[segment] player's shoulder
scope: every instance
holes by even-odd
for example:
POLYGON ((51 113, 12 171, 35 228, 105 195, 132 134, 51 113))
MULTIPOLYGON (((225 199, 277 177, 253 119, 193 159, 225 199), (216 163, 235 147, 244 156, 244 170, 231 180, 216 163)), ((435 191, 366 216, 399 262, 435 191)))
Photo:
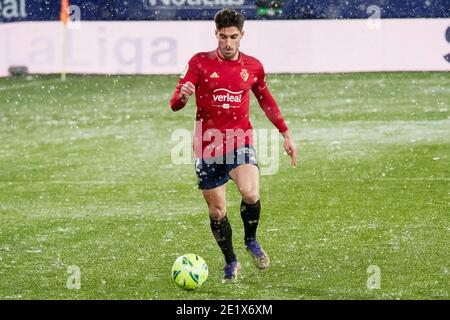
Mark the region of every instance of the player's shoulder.
POLYGON ((244 53, 241 51, 242 58, 246 63, 255 65, 255 66, 259 67, 263 67, 263 65, 261 61, 255 57, 244 53))
POLYGON ((195 54, 192 56, 191 61, 201 61, 214 59, 216 57, 214 49, 213 51, 201 52, 199 52, 195 54))

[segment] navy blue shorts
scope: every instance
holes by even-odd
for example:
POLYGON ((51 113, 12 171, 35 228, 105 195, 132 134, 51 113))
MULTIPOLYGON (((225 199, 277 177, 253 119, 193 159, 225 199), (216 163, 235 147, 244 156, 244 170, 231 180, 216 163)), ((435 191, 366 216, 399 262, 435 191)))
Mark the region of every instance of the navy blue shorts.
POLYGON ((241 164, 252 164, 258 167, 258 163, 256 157, 256 150, 251 146, 246 145, 235 150, 225 155, 219 157, 202 159, 198 158, 195 159, 195 166, 199 189, 213 189, 226 183, 230 179, 229 172, 241 164))

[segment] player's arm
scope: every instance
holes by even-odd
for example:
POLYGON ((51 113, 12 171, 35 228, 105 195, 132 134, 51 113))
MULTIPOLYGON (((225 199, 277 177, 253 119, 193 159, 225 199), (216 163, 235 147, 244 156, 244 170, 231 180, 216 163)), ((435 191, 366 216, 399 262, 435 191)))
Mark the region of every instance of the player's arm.
POLYGON ((275 100, 271 94, 269 90, 265 81, 265 74, 263 68, 261 64, 260 72, 257 76, 257 80, 253 86, 252 90, 260 106, 266 115, 269 120, 274 124, 282 135, 284 139, 284 148, 287 153, 291 158, 291 163, 294 168, 297 164, 297 156, 296 147, 287 127, 280 110, 275 100))
POLYGON ((190 96, 195 92, 195 86, 189 81, 185 83, 178 83, 176 89, 171 98, 170 103, 171 108, 173 111, 177 111, 181 109, 186 105, 188 101, 190 96))
POLYGON ((177 111, 181 109, 186 105, 188 101, 190 96, 195 93, 195 85, 198 80, 198 75, 196 69, 197 65, 195 57, 190 60, 186 70, 181 77, 173 94, 170 100, 170 106, 173 111, 177 111))
POLYGON ((291 165, 294 167, 298 166, 297 165, 297 154, 296 147, 292 138, 289 133, 289 131, 284 131, 286 132, 281 133, 284 138, 284 141, 283 145, 286 152, 291 158, 291 165))

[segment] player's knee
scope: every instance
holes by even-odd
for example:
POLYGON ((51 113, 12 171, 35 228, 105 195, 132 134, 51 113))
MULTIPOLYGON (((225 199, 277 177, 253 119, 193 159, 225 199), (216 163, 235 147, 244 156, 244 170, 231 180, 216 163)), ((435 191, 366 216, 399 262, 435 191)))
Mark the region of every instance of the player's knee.
POLYGON ((226 215, 226 208, 225 206, 215 205, 210 205, 209 207, 209 211, 210 217, 214 220, 222 220, 226 215))
POLYGON ((241 191, 242 198, 245 203, 252 204, 256 203, 259 199, 259 194, 258 190, 254 190, 254 188, 240 188, 240 193, 241 191))

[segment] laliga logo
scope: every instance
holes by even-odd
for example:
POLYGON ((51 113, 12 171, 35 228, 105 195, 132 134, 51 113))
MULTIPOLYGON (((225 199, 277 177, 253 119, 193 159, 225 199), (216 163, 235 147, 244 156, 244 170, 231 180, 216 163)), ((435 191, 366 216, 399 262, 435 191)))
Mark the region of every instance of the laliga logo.
POLYGON ((240 103, 241 101, 242 96, 241 95, 243 91, 235 92, 222 88, 220 88, 213 91, 214 93, 219 92, 226 92, 226 94, 214 94, 213 97, 213 101, 216 102, 228 102, 221 105, 214 105, 216 106, 226 108, 226 109, 231 107, 236 108, 240 106, 230 106, 229 102, 233 102, 240 103))

